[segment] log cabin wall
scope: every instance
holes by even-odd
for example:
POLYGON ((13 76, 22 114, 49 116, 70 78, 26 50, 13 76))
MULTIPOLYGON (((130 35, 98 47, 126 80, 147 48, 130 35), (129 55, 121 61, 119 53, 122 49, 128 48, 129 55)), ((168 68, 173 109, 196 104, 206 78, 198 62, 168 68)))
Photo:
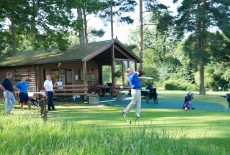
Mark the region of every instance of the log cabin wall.
MULTIPOLYGON (((20 82, 22 77, 27 77, 29 82, 28 92, 29 91, 36 91, 38 90, 37 79, 37 74, 36 67, 34 66, 24 66, 20 67, 14 67, 0 68, 0 82, 2 82, 5 78, 5 76, 7 72, 11 72, 12 74, 12 79, 11 81, 14 87, 16 84, 16 83, 20 82)), ((2 92, 0 89, 0 95, 2 98, 2 92)))
MULTIPOLYGON (((12 80, 12 84, 14 85, 18 82, 20 82, 22 77, 28 77, 30 83, 29 87, 29 91, 39 91, 44 90, 43 84, 46 79, 46 74, 58 73, 57 74, 58 77, 53 77, 53 84, 57 81, 61 74, 64 74, 64 78, 65 82, 70 82, 64 84, 74 85, 83 84, 83 78, 82 80, 83 74, 83 63, 80 61, 74 61, 72 62, 65 62, 52 64, 48 64, 29 66, 10 67, 6 68, 0 68, 0 81, 1 83, 4 79, 7 71, 8 72, 12 72, 13 76, 12 80)), ((88 81, 89 86, 93 83, 94 86, 98 85, 101 77, 100 72, 100 65, 95 61, 91 60, 87 62, 87 72, 94 70, 96 73, 96 79, 93 80, 95 81, 88 81)))
POLYGON ((83 84, 82 73, 82 68, 83 66, 81 61, 75 61, 71 62, 64 62, 52 64, 46 64, 41 66, 42 70, 41 68, 42 71, 43 69, 44 75, 42 79, 44 83, 45 79, 45 75, 50 74, 51 74, 53 82, 54 84, 60 77, 63 81, 63 84, 68 85, 72 85, 83 84))

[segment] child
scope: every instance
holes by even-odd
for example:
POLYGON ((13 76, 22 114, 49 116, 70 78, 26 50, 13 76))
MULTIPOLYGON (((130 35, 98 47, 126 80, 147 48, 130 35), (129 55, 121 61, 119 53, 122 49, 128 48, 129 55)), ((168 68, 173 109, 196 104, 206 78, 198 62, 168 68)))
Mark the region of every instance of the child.
POLYGON ((29 103, 27 103, 29 100, 28 93, 27 95, 28 90, 29 82, 25 80, 27 79, 24 77, 20 80, 22 81, 18 83, 17 82, 16 87, 19 91, 19 101, 22 112, 23 114, 24 112, 23 103, 26 104, 28 104, 29 112, 32 113, 31 106, 29 103))

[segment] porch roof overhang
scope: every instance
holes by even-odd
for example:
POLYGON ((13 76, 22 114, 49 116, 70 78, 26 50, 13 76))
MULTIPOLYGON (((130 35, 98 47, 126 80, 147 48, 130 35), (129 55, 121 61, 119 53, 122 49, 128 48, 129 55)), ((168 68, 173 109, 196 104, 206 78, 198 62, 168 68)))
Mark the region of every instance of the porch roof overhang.
POLYGON ((25 51, 18 54, 14 56, 8 58, 0 62, 0 67, 22 66, 32 65, 47 64, 72 61, 87 61, 108 50, 113 46, 125 56, 127 60, 130 59, 134 61, 138 62, 142 61, 138 57, 123 45, 119 40, 115 39, 111 40, 96 42, 70 47, 67 51, 63 52, 58 50, 46 51, 25 51))

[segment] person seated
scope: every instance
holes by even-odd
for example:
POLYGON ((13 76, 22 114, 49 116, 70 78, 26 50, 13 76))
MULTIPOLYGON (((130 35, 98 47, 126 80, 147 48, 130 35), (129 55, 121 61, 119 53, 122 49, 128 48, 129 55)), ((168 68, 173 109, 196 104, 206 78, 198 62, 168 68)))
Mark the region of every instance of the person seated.
POLYGON ((192 109, 194 110, 195 108, 192 106, 193 94, 194 93, 190 92, 186 94, 186 96, 188 99, 188 101, 192 109))
POLYGON ((183 107, 182 110, 183 108, 186 112, 186 110, 191 110, 192 108, 192 107, 189 101, 189 97, 187 96, 185 96, 184 105, 183 103, 183 107))

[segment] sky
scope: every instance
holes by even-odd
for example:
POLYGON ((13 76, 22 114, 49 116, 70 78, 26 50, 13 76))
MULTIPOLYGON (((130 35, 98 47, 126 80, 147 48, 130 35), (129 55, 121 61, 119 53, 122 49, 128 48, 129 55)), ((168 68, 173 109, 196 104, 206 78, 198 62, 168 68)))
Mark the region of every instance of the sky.
MULTIPOLYGON (((137 29, 138 29, 140 24, 139 19, 139 5, 137 5, 135 9, 135 12, 131 14, 131 16, 134 20, 134 23, 132 24, 121 24, 117 25, 117 23, 114 23, 114 37, 117 37, 120 41, 124 43, 128 43, 129 41, 129 34, 132 30, 137 29)), ((110 23, 107 23, 107 26, 104 26, 104 24, 101 20, 96 17, 92 16, 89 16, 88 21, 89 28, 90 27, 94 27, 97 29, 104 29, 106 33, 105 34, 103 37, 97 39, 97 41, 102 40, 107 40, 111 39, 111 36, 110 23)), ((172 2, 174 0, 158 0, 162 3, 169 7, 169 10, 173 12, 176 12, 177 5, 172 2)), ((146 18, 148 18, 148 14, 144 13, 143 17, 146 18)))
MULTIPOLYGON (((136 29, 139 29, 140 25, 139 18, 139 5, 138 3, 135 9, 135 12, 131 13, 131 18, 134 19, 134 23, 132 24, 122 24, 114 23, 114 38, 116 38, 117 37, 121 42, 129 44, 129 33, 136 29)), ((87 16, 88 24, 88 28, 96 28, 97 30, 101 29, 105 30, 105 33, 103 37, 100 38, 96 37, 92 39, 94 40, 88 40, 91 41, 110 40, 111 38, 111 32, 110 27, 111 29, 110 23, 106 23, 106 27, 105 24, 101 19, 92 15, 93 16, 87 16)), ((169 7, 169 10, 175 13, 178 5, 177 5, 172 2, 174 0, 160 0, 158 1, 169 7)), ((145 13, 143 14, 144 20, 148 18, 149 17, 149 13, 145 13)), ((8 20, 6 20, 6 25, 10 25, 10 21, 8 20)), ((139 0, 136 1, 139 3, 139 0)), ((178 0, 180 1, 182 0, 178 0)))

